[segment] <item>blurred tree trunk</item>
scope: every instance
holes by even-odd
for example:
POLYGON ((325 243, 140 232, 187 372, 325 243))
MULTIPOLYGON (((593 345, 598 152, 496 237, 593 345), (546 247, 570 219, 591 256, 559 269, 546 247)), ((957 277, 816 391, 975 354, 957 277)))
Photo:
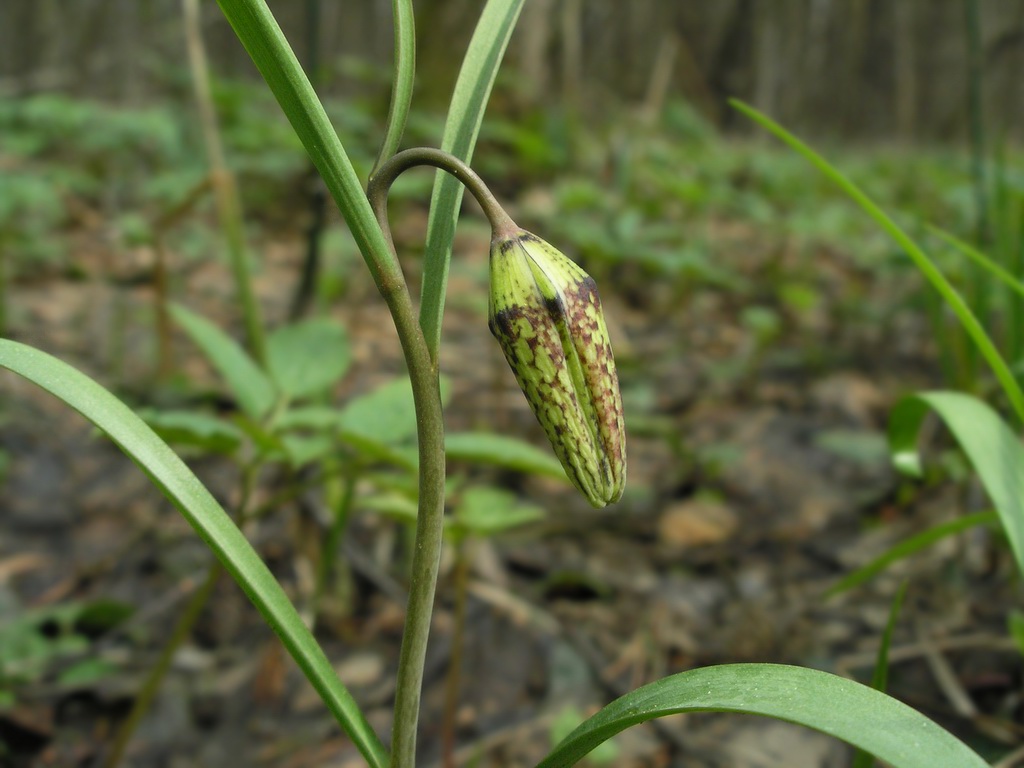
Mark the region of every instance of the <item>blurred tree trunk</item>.
MULTIPOLYGON (((533 107, 576 105, 584 115, 600 116, 615 105, 649 105, 654 72, 671 64, 664 98, 685 98, 719 124, 744 126, 723 103, 731 95, 750 100, 798 131, 825 131, 841 135, 963 140, 969 121, 963 100, 969 72, 963 30, 962 0, 690 0, 528 0, 511 48, 506 75, 519 78, 519 86, 503 94, 533 107)), ((173 89, 172 71, 180 58, 175 0, 0 0, 0 95, 56 89, 132 102, 173 89)), ((984 120, 995 129, 1024 134, 1024 0, 989 0, 979 3, 984 120)), ((386 72, 391 65, 391 0, 338 0, 324 5, 320 43, 333 95, 378 93, 387 101, 386 83, 339 75, 341 57, 361 59, 386 72)), ((483 0, 416 0, 419 52, 418 105, 444 108, 464 50, 478 17, 483 0)), ((220 76, 256 76, 252 64, 210 0, 203 7, 213 69, 220 76)), ((269 0, 283 28, 304 59, 305 3, 298 0, 269 0)))

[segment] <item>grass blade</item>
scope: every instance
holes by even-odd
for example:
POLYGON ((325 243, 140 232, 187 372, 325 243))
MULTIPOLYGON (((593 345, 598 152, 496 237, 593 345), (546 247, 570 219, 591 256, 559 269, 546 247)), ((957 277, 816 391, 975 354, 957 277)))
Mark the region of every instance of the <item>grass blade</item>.
POLYGON ((755 109, 736 99, 730 99, 730 105, 766 129, 809 161, 848 195, 903 249, 956 315, 1002 386, 1019 420, 1024 424, 1024 394, 1006 362, 967 303, 922 249, 875 203, 855 184, 821 156, 774 121, 755 109))
MULTIPOLYGON (((888 619, 881 640, 872 679, 872 688, 883 693, 887 690, 889 664, 888 660, 889 650, 894 629, 905 595, 908 583, 904 581, 898 590, 892 602, 888 619)), ((867 752, 858 749, 854 757, 851 768, 872 768, 875 762, 874 756, 867 752)))
MULTIPOLYGON (((523 4, 523 0, 489 0, 482 13, 464 59, 452 96, 441 144, 441 148, 470 164, 482 120, 495 78, 523 4)), ((438 172, 432 194, 426 242, 420 314, 420 323, 433 359, 437 359, 451 252, 458 212, 464 191, 462 185, 447 173, 438 172)))
POLYGON ((685 712, 730 712, 768 716, 817 729, 865 750, 896 768, 935 768, 942 765, 963 768, 988 768, 985 762, 957 738, 905 704, 865 685, 821 671, 775 664, 731 664, 691 670, 648 684, 614 701, 576 728, 536 768, 565 768, 573 765, 597 746, 626 728, 658 717, 685 712))
POLYGON ((1014 275, 992 259, 973 246, 938 227, 928 226, 928 230, 942 239, 949 245, 1000 280, 1004 285, 1017 294, 1024 296, 1024 284, 1014 275))
POLYGON ((0 339, 0 367, 7 368, 53 394, 105 432, 147 475, 188 521, 254 603, 367 760, 375 768, 382 768, 388 762, 385 749, 278 583, 241 532, 214 498, 183 462, 144 422, 116 397, 93 380, 69 365, 43 352, 16 342, 0 339))
POLYGON ((889 437, 894 463, 904 473, 919 477, 921 473, 921 461, 916 449, 917 437, 922 421, 930 410, 934 410, 952 433, 977 473, 998 515, 1015 557, 1019 573, 1024 574, 1024 446, 1002 418, 990 407, 978 398, 955 392, 927 392, 908 396, 897 403, 890 416, 889 437))
POLYGON ((378 167, 398 151, 408 118, 414 86, 415 70, 415 24, 412 0, 392 0, 395 39, 393 83, 390 106, 385 128, 385 134, 371 177, 378 167))
POLYGON ((404 277, 378 225, 350 160, 307 77, 264 0, 218 0, 219 6, 272 91, 340 209, 379 289, 383 292, 392 290, 395 285, 404 285, 404 277))
POLYGON ((935 526, 901 541, 865 565, 849 573, 828 589, 823 596, 827 598, 849 590, 866 582, 893 563, 910 556, 928 547, 942 539, 980 525, 998 522, 998 515, 994 512, 982 512, 961 517, 935 526))

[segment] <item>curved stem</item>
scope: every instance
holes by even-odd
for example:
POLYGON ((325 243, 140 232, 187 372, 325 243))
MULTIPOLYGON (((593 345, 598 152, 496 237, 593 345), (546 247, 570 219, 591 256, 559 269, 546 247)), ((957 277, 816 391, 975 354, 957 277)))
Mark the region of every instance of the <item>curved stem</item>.
POLYGON ((367 196, 379 224, 394 250, 387 221, 386 207, 388 190, 397 177, 410 168, 421 166, 431 166, 447 172, 466 187, 479 203, 495 234, 511 234, 519 229, 511 219, 479 176, 464 162, 450 153, 434 148, 419 147, 399 152, 382 165, 371 178, 368 185, 367 196))
POLYGON ((426 651, 442 545, 445 486, 445 460, 443 416, 437 371, 431 358, 407 291, 399 291, 388 300, 407 364, 414 398, 418 432, 419 474, 419 500, 415 542, 410 577, 410 589, 398 670, 392 741, 391 768, 412 768, 415 764, 416 734, 426 651))
MULTIPOLYGON (((405 628, 399 661, 390 768, 412 768, 415 763, 416 736, 425 658, 443 538, 445 463, 443 413, 440 399, 437 360, 432 357, 407 290, 397 290, 385 295, 402 345, 412 385, 417 417, 419 449, 419 504, 405 628)), ((429 148, 417 148, 398 153, 383 163, 370 180, 367 195, 377 221, 394 256, 394 245, 387 217, 387 194, 394 180, 407 169, 423 165, 437 167, 449 173, 464 184, 477 199, 496 232, 510 232, 518 229, 477 174, 464 163, 446 152, 429 148)))

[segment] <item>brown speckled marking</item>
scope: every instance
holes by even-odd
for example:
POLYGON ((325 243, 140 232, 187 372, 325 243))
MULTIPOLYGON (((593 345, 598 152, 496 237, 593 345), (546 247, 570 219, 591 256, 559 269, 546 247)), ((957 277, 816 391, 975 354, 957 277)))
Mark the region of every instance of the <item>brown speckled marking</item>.
POLYGON ((491 257, 491 285, 489 325, 569 478, 597 508, 619 499, 625 482, 625 438, 621 400, 614 362, 595 282, 585 272, 551 246, 530 233, 520 232, 518 236, 493 243, 491 257))

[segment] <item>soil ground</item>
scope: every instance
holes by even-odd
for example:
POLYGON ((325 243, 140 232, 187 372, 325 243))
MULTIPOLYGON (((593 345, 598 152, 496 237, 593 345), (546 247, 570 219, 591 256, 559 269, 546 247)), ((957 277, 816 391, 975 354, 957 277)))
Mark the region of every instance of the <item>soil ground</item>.
MULTIPOLYGON (((1022 664, 1005 628, 1006 609, 1019 601, 1009 549, 992 530, 979 528, 894 564, 864 585, 829 599, 822 595, 835 581, 909 535, 985 505, 975 487, 944 480, 915 485, 893 473, 884 447, 887 412, 902 393, 940 384, 925 321, 911 311, 890 311, 886 325, 852 321, 844 298, 852 285, 874 305, 899 306, 907 290, 859 270, 844 254, 822 251, 813 257, 821 302, 806 314, 783 313, 779 337, 761 350, 741 325, 742 300, 713 288, 671 286, 620 271, 600 279, 627 405, 629 491, 620 505, 595 513, 563 483, 473 470, 547 508, 545 522, 473 545, 457 724, 457 765, 526 766, 540 758, 563 727, 642 683, 695 666, 766 660, 820 668, 868 681, 893 596, 904 580, 909 587, 892 648, 890 691, 992 756, 1007 752, 1022 740, 1022 664)), ((8 623, 33 610, 99 600, 128 605, 132 615, 108 631, 65 630, 49 618, 36 628, 43 641, 70 631, 79 644, 53 653, 0 716, 0 766, 97 766, 188 597, 198 588, 212 557, 184 521, 116 448, 56 401, 13 375, 4 375, 1 444, 10 461, 0 503, 0 612, 8 623), (100 679, 77 685, 60 674, 84 659, 101 659, 111 670, 100 679)), ((238 587, 222 578, 130 744, 123 766, 174 768, 193 766, 349 767, 362 761, 238 587)), ((140 405, 156 399, 150 251, 111 253, 97 234, 82 233, 77 274, 22 279, 12 288, 11 335, 71 362, 140 405)), ((402 527, 367 512, 356 515, 343 546, 339 588, 318 619, 318 636, 377 731, 387 738, 404 603, 402 527)), ((442 367, 454 384, 448 427, 496 430, 547 446, 485 325, 486 233, 470 226, 459 236, 449 292, 442 367)), ((775 721, 720 715, 685 715, 635 729, 617 738, 607 765, 755 768, 848 766, 850 750, 825 736, 775 721)), ((344 297, 329 308, 349 329, 357 362, 337 393, 339 402, 403 370, 392 325, 367 276, 353 270, 344 297)), ((246 529, 250 538, 300 606, 309 599, 311 559, 323 525, 301 504, 291 503, 246 529)), ((441 715, 454 626, 452 557, 445 557, 427 671, 421 734, 422 765, 441 765, 441 715)), ((304 248, 300 234, 285 232, 261 245, 257 290, 271 324, 285 317, 304 248)), ((226 266, 213 261, 184 268, 174 284, 175 297, 227 328, 238 328, 226 266)), ((755 282, 791 256, 723 223, 718 237, 723 260, 755 282)), ((189 462, 226 505, 236 495, 238 471, 223 459, 197 458, 189 462)), ((184 338, 175 338, 176 367, 199 392, 219 384, 184 338)), ((399 245, 417 243, 423 215, 409 212, 396 229, 399 245)))

